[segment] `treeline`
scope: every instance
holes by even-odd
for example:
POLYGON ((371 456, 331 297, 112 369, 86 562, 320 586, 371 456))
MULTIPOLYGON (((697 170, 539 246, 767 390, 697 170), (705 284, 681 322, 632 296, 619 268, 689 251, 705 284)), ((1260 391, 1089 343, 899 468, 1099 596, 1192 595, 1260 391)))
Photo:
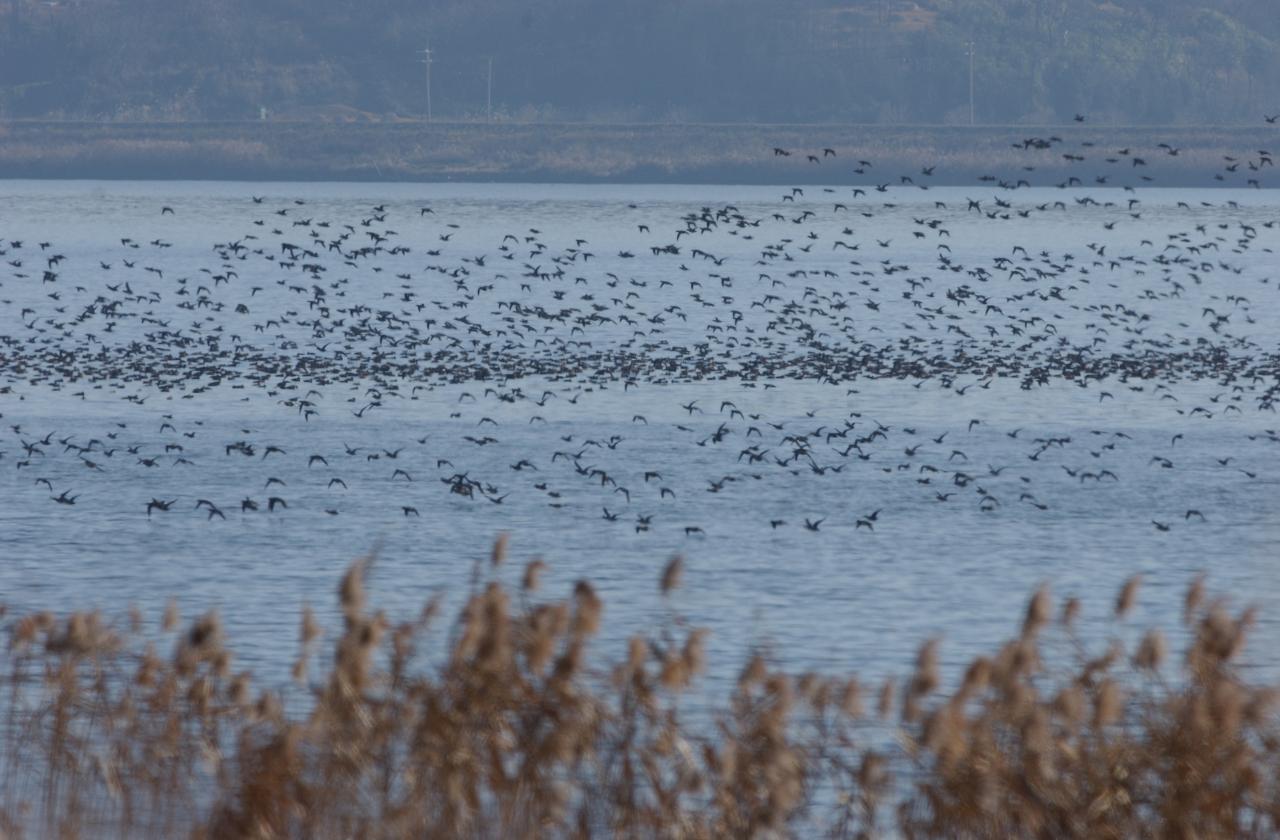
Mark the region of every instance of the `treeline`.
POLYGON ((1253 124, 1280 110, 1280 20, 1267 0, 609 0, 368 0, 358 4, 333 0, 0 0, 0 118, 220 120, 280 117, 424 115, 427 105, 424 47, 432 47, 432 112, 436 119, 544 120, 719 122, 825 122, 955 124, 969 121, 970 43, 976 120, 985 124, 1070 122, 1078 112, 1093 121, 1132 124, 1253 124))

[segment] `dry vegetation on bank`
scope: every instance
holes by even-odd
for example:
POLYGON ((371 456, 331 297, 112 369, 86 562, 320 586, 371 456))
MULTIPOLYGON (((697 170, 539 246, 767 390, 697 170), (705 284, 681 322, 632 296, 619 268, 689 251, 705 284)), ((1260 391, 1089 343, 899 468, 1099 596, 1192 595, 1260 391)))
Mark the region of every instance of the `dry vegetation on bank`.
POLYGON ((983 176, 1051 186, 1076 175, 1095 188, 1094 176, 1106 172, 1112 185, 1247 187, 1247 179, 1269 174, 1241 170, 1218 180, 1224 157, 1244 160, 1274 146, 1275 130, 1249 127, 1178 127, 1146 128, 1059 126, 926 126, 570 123, 274 120, 211 122, 102 122, 0 121, 0 178, 239 179, 243 180, 484 181, 764 184, 903 185, 901 175, 932 185, 979 185, 983 176), (1142 170, 1103 163, 1103 158, 1119 148, 1129 148, 1149 162, 1142 170), (1022 148, 1023 139, 1059 137, 1064 141, 1050 149, 1022 148), (820 152, 825 147, 839 152, 819 165, 809 163, 804 152, 820 152), (1088 163, 1065 160, 1063 150, 1084 152, 1088 163), (773 155, 774 146, 797 152, 789 158, 773 155), (1177 156, 1167 155, 1160 142, 1179 147, 1177 156), (922 177, 922 167, 937 167, 932 176, 922 177))
MULTIPOLYGON (((369 559, 354 563, 338 588, 345 626, 327 642, 309 612, 302 619, 294 675, 305 699, 297 703, 255 686, 235 668, 213 613, 185 623, 170 609, 160 638, 145 638, 140 615, 121 628, 92 613, 9 617, 0 663, 0 835, 8 837, 544 837, 548 836, 709 837, 1274 837, 1280 829, 1280 734, 1270 689, 1248 685, 1232 667, 1253 619, 1207 597, 1200 580, 1185 595, 1186 651, 1171 660, 1162 634, 1152 630, 1136 646, 1089 653, 1076 635, 1080 604, 1056 604, 1046 589, 1032 595, 1020 633, 991 654, 972 661, 958 686, 942 686, 936 641, 922 645, 913 673, 898 684, 869 685, 849 676, 794 675, 759 656, 745 662, 732 694, 710 715, 682 710, 682 696, 704 668, 702 633, 674 616, 667 627, 632 639, 620 661, 608 661, 592 643, 606 608, 586 581, 561 601, 538 597, 539 561, 527 567, 519 592, 481 581, 454 622, 442 622, 432 604, 415 620, 396 625, 367 605, 362 584, 369 559), (1077 642, 1076 662, 1061 669, 1042 665, 1041 648, 1048 638, 1077 642)), ((1140 594, 1135 578, 1116 599, 1115 620, 1122 620, 1140 594)), ((659 582, 664 595, 679 585, 681 561, 673 560, 659 582)), ((495 566, 504 560, 501 539, 492 551, 495 566)))

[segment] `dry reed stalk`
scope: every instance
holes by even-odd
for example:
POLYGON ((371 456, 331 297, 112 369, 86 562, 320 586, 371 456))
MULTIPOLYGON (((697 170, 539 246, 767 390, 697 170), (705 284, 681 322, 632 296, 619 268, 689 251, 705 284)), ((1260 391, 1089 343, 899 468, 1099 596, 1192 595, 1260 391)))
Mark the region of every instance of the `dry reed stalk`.
MULTIPOLYGON (((755 653, 718 711, 688 717, 680 701, 705 669, 705 635, 668 608, 668 626, 628 639, 622 661, 605 663, 592 645, 605 617, 601 599, 586 581, 561 600, 533 601, 544 562, 528 564, 516 599, 495 580, 477 582, 435 667, 417 664, 439 604, 431 601, 416 620, 395 624, 368 606, 364 583, 372 558, 353 563, 337 590, 343 621, 328 664, 308 680, 308 665, 323 634, 310 609, 304 607, 293 674, 309 698, 301 713, 287 714, 280 695, 255 689, 247 673, 234 671, 217 614, 205 614, 182 629, 175 606, 165 609, 160 639, 147 639, 134 612, 119 630, 96 613, 75 613, 61 620, 45 613, 9 619, 0 675, 0 834, 6 837, 185 836, 196 838, 377 837, 870 837, 893 833, 908 837, 1271 837, 1280 832, 1280 736, 1273 689, 1247 684, 1233 667, 1255 618, 1207 598, 1203 578, 1192 581, 1183 604, 1190 638, 1175 677, 1164 634, 1152 629, 1129 652, 1117 641, 1095 656, 1077 638, 1078 601, 1056 608, 1047 587, 1033 593, 1017 637, 969 664, 955 690, 944 691, 939 640, 921 646, 912 675, 870 693, 856 677, 786 673, 755 653), (1041 638, 1065 633, 1077 655, 1073 663, 1045 664, 1041 638), (899 747, 884 734, 896 709, 899 747), (173 654, 156 653, 167 637, 173 654)), ((1138 600, 1138 578, 1131 578, 1115 599, 1114 620, 1128 615, 1138 600)), ((658 592, 665 598, 679 586, 685 562, 677 556, 662 571, 658 592)), ((504 537, 494 547, 488 568, 496 575, 509 551, 504 537)))

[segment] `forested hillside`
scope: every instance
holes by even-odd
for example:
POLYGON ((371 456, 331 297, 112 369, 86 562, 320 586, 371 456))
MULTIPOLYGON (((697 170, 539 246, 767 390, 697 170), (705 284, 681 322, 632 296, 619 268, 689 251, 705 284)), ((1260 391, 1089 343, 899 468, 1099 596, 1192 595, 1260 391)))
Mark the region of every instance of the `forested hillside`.
POLYGON ((967 123, 969 119, 969 42, 973 42, 976 118, 979 123, 1057 123, 1085 113, 1092 123, 1256 123, 1280 110, 1280 17, 1269 0, 606 0, 0 0, 0 118, 176 120, 256 119, 264 107, 273 118, 422 116, 426 109, 426 69, 419 50, 432 47, 433 116, 445 120, 484 118, 491 59, 493 119, 577 121, 967 123))

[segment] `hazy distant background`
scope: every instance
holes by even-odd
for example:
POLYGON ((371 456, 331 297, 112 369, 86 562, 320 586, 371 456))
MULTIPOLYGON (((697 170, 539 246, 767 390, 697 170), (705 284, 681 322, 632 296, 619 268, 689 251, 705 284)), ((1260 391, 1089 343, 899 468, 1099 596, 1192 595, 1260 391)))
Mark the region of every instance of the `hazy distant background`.
POLYGON ((969 122, 969 41, 973 42, 978 123, 1059 123, 1083 112, 1093 124, 1260 123, 1260 114, 1280 112, 1280 15, 1273 0, 919 0, 362 0, 0 0, 0 118, 155 120, 257 119, 265 107, 274 118, 421 116, 425 110, 425 68, 418 50, 433 48, 433 114, 438 119, 484 118, 488 59, 493 59, 493 118, 519 120, 930 123, 969 122))

